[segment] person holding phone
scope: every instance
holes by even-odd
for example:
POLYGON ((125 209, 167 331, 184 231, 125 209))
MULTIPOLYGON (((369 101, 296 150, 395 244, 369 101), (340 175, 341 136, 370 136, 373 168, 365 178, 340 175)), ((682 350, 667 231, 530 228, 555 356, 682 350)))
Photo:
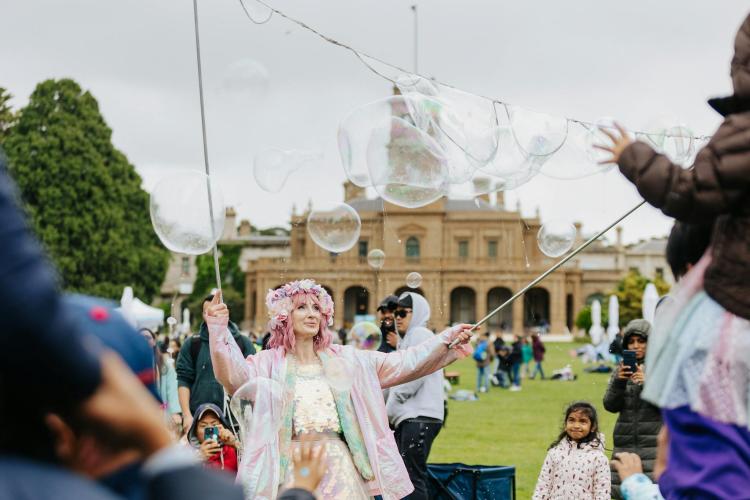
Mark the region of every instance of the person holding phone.
POLYGON ((237 449, 239 445, 236 438, 219 407, 211 403, 207 403, 200 406, 195 412, 192 424, 187 434, 188 440, 193 447, 198 449, 200 456, 208 468, 219 469, 236 474, 238 469, 238 456, 237 449))
MULTIPOLYGON (((644 362, 646 355, 649 335, 651 331, 651 324, 646 319, 635 319, 628 323, 623 332, 623 359, 613 374, 603 399, 603 407, 610 412, 619 414, 614 429, 614 444, 613 457, 622 452, 636 453, 642 459, 644 473, 653 479, 652 475, 657 449, 657 437, 662 426, 660 409, 640 398, 645 380, 644 362)), ((612 467, 612 497, 617 499, 622 498, 620 492, 620 478, 616 470, 612 467)))

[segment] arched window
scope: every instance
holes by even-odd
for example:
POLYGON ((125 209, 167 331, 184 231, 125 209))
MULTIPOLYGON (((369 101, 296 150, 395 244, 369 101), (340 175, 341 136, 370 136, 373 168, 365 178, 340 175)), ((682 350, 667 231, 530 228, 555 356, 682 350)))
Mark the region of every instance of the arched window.
POLYGON ((420 244, 418 238, 412 236, 407 239, 406 244, 406 259, 418 259, 420 256, 420 244))
POLYGON ((476 295, 473 289, 466 287, 458 287, 453 289, 450 295, 451 306, 450 321, 451 324, 462 323, 472 323, 476 320, 475 313, 476 295))

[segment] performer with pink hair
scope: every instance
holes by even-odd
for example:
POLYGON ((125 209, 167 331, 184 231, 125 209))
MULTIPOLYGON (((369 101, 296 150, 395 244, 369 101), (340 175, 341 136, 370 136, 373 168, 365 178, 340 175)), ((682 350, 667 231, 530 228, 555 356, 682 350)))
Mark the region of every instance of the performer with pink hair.
POLYGON ((386 500, 403 498, 414 490, 388 424, 382 389, 405 383, 427 375, 471 353, 469 325, 457 325, 412 348, 387 354, 332 344, 333 301, 326 291, 311 279, 290 282, 268 293, 266 303, 269 310, 271 337, 268 349, 244 359, 227 328, 229 310, 216 298, 209 308, 207 316, 212 360, 216 377, 231 395, 244 401, 241 422, 244 426, 244 448, 238 474, 248 499, 274 499, 280 488, 292 483, 291 457, 301 438, 317 441, 325 450, 327 472, 315 493, 321 499, 363 499, 380 494, 386 500), (454 349, 448 347, 456 338, 460 342, 454 349))

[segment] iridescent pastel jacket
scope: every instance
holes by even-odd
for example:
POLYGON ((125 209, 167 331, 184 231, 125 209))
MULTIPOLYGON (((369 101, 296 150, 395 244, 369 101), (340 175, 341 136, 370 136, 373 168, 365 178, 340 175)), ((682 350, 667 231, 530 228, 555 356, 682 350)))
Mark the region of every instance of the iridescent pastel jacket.
MULTIPOLYGON (((226 318, 208 318, 212 361, 216 378, 237 401, 247 401, 236 406, 246 439, 238 474, 247 498, 271 500, 277 496, 279 486, 285 479, 291 433, 291 396, 295 379, 287 370, 289 363, 283 348, 262 351, 244 359, 234 340, 226 328, 226 318)), ((387 353, 358 350, 348 346, 332 345, 320 356, 324 364, 343 359, 353 379, 346 406, 353 409, 353 419, 341 418, 345 435, 361 436, 365 449, 360 453, 352 449, 355 464, 358 457, 366 456, 374 477, 366 483, 371 495, 382 495, 384 500, 400 499, 412 492, 413 488, 389 426, 381 389, 405 383, 427 375, 472 352, 469 344, 449 350, 448 345, 458 334, 459 328, 453 327, 420 344, 406 350, 387 353)), ((334 389, 334 396, 340 400, 341 395, 334 389)))

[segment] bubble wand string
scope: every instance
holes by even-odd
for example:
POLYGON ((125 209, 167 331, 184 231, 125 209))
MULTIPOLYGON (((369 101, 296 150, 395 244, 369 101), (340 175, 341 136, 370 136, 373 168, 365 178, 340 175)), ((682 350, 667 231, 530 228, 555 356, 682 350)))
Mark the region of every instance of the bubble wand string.
MULTIPOLYGON (((253 0, 268 9, 269 13, 267 18, 261 21, 257 21, 249 13, 242 0, 238 0, 247 18, 255 24, 265 24, 270 20, 273 14, 277 14, 288 21, 313 34, 325 42, 346 50, 353 54, 367 69, 376 75, 394 84, 398 84, 397 80, 386 75, 379 71, 366 61, 365 58, 369 59, 401 73, 413 75, 443 86, 501 105, 513 105, 504 100, 467 91, 442 81, 418 73, 416 68, 411 72, 397 65, 353 47, 319 31, 309 25, 305 22, 293 17, 277 8, 270 5, 264 0, 253 0)), ((653 135, 661 135, 674 138, 691 138, 695 140, 708 140, 713 136, 707 135, 689 135, 669 133, 659 134, 646 131, 632 130, 631 133, 648 136, 653 135)), ((601 125, 596 123, 569 117, 563 117, 566 121, 579 124, 588 128, 592 127, 601 128, 601 125)))
MULTIPOLYGON (((646 203, 644 199, 605 228, 590 238, 565 257, 520 290, 507 300, 476 323, 472 327, 469 331, 473 332, 485 323, 492 317, 513 302, 527 291, 539 283, 590 245, 646 203)), ((448 347, 453 348, 458 344, 458 340, 454 340, 448 347)))
MULTIPOLYGON (((212 237, 216 235, 210 173, 208 151, 205 114, 202 72, 201 55, 199 33, 199 24, 197 0, 193 0, 197 64, 198 83, 201 121, 202 131, 202 138, 204 162, 207 179, 206 180, 208 199, 210 221, 211 225, 212 237)), ((221 282, 217 244, 214 240, 213 247, 213 256, 217 290, 221 293, 221 282)))

